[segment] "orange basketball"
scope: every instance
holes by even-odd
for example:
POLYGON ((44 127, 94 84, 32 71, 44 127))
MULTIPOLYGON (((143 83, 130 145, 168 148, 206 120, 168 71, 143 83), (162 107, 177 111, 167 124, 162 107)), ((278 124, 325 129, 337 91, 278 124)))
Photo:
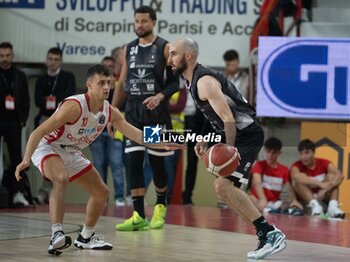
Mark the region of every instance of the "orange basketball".
POLYGON ((240 158, 239 154, 237 150, 234 146, 226 144, 220 143, 209 148, 204 158, 205 165, 208 171, 213 174, 217 176, 221 176, 225 177, 231 175, 235 171, 239 164, 240 158))

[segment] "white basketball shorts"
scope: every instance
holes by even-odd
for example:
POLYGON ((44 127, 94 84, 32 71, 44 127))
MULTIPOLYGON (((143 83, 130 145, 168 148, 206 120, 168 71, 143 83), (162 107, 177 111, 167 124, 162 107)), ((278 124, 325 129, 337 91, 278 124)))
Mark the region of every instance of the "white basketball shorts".
POLYGON ((35 166, 39 169, 45 179, 46 177, 43 170, 44 166, 44 162, 50 157, 57 156, 61 158, 65 166, 67 173, 69 176, 69 182, 74 180, 83 175, 93 168, 93 166, 89 160, 84 156, 80 150, 73 150, 67 151, 59 146, 57 145, 51 145, 41 141, 39 144, 32 157, 32 161, 35 166))

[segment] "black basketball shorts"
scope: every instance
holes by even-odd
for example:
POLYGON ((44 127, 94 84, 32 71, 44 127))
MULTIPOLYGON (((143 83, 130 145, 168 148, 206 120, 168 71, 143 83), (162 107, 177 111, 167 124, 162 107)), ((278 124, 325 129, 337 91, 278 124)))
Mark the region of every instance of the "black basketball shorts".
POLYGON ((234 173, 226 178, 232 181, 236 187, 240 188, 242 184, 246 186, 248 184, 250 175, 250 171, 255 160, 263 145, 264 139, 264 135, 262 127, 257 123, 253 123, 247 127, 242 130, 238 131, 236 137, 235 146, 240 154, 241 157, 240 164, 234 173))

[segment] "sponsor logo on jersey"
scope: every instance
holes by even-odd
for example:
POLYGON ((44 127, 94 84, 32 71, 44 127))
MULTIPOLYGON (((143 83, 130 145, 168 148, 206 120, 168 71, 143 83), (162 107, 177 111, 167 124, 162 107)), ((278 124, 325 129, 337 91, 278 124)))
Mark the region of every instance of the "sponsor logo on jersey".
POLYGON ((93 128, 81 128, 79 129, 77 134, 80 135, 88 135, 94 133, 96 133, 96 129, 95 127, 93 128))
POLYGON ((99 124, 104 124, 105 123, 105 119, 106 119, 104 115, 101 115, 98 121, 99 124))
POLYGON ((151 72, 147 73, 146 74, 146 69, 137 69, 137 73, 132 72, 132 74, 136 77, 140 79, 142 79, 152 74, 151 72))

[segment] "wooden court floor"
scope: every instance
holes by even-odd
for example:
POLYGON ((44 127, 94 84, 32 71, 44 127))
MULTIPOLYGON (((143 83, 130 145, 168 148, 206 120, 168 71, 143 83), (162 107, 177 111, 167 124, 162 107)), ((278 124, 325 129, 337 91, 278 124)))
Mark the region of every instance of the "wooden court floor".
MULTIPOLYGON (((170 205, 168 209, 167 223, 164 229, 138 232, 121 232, 114 229, 114 225, 130 215, 132 211, 130 207, 117 208, 108 206, 104 211, 96 228, 96 233, 104 235, 105 240, 113 244, 114 248, 110 251, 101 251, 81 250, 71 246, 59 257, 47 255, 47 248, 51 234, 48 213, 48 206, 38 206, 34 208, 16 209, 0 209, 0 261, 92 261, 251 261, 246 259, 246 252, 255 249, 257 241, 252 228, 243 221, 233 211, 206 207, 170 205)), ((288 245, 284 251, 261 261, 350 261, 350 226, 348 221, 330 221, 312 217, 293 217, 285 215, 266 215, 269 221, 276 224, 287 235, 288 245)), ((83 221, 84 215, 84 206, 70 206, 66 208, 64 229, 66 233, 75 239, 83 221)), ((146 211, 147 215, 152 216, 152 207, 147 207, 146 211)))

